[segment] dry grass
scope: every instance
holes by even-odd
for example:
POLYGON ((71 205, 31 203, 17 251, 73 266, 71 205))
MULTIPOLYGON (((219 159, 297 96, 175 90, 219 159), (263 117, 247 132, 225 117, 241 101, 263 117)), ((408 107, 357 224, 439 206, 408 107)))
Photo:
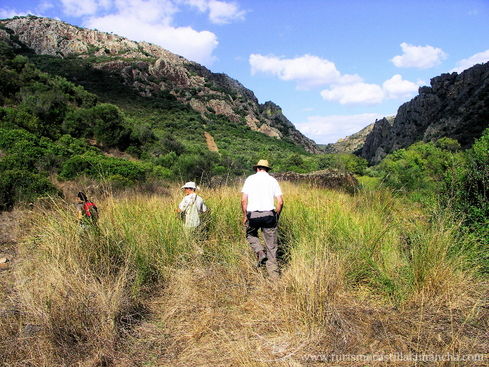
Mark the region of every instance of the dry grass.
MULTIPOLYGON (((254 268, 254 259, 243 238, 237 188, 221 188, 202 192, 211 210, 207 223, 207 231, 198 238, 188 239, 174 210, 181 196, 177 190, 168 196, 127 195, 116 199, 112 196, 100 200, 101 219, 98 231, 80 231, 73 218, 71 203, 53 202, 49 210, 34 211, 30 234, 19 249, 23 261, 15 269, 15 312, 3 317, 0 326, 0 351, 6 366, 296 366, 331 365, 317 360, 321 356, 336 354, 442 353, 463 354, 488 353, 488 321, 487 286, 477 276, 465 253, 464 239, 458 237, 457 223, 445 213, 430 214, 385 192, 369 192, 351 196, 337 192, 285 184, 286 206, 281 220, 282 278, 276 283, 270 282, 264 273, 254 268)), ((366 366, 365 362, 350 362, 333 363, 333 365, 366 366)), ((377 362, 383 366, 397 363, 377 362)), ((450 365, 437 362, 429 365, 450 365)))
MULTIPOLYGON (((220 267, 209 268, 196 268, 184 270, 175 274, 166 290, 149 302, 152 317, 137 327, 126 343, 126 354, 116 362, 121 365, 180 366, 298 366, 315 365, 312 361, 314 357, 323 355, 411 353, 428 354, 454 354, 487 353, 487 341, 484 334, 488 316, 476 302, 469 311, 454 299, 451 308, 422 304, 399 308, 358 299, 347 293, 337 294, 319 307, 312 308, 310 303, 304 302, 304 294, 289 292, 291 275, 284 276, 277 285, 271 285, 259 272, 242 270, 230 271, 220 267), (322 312, 321 323, 310 322, 308 312, 322 312), (303 305, 309 305, 309 311, 303 305)), ((345 363, 351 365, 365 366, 364 363, 345 363)), ((392 365, 387 363, 377 365, 392 365)))

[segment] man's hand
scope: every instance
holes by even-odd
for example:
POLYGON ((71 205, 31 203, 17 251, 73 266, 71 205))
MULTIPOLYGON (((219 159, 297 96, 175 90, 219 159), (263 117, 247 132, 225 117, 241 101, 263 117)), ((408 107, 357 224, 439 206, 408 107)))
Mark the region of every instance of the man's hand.
POLYGON ((246 215, 243 216, 243 221, 242 222, 244 226, 246 226, 248 221, 248 219, 246 215))
POLYGON ((277 202, 275 210, 277 214, 277 216, 279 216, 282 210, 284 203, 283 197, 281 195, 276 197, 277 201, 277 202))

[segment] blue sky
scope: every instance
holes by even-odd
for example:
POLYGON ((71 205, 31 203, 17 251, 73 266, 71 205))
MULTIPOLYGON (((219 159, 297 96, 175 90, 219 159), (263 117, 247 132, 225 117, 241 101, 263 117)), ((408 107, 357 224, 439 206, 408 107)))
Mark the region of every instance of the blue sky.
POLYGON ((489 61, 489 0, 403 0, 301 0, 44 0, 40 1, 2 0, 0 4, 0 19, 28 13, 60 19, 72 24, 114 33, 135 40, 152 42, 206 66, 213 71, 226 73, 253 91, 261 103, 270 100, 281 106, 285 115, 305 134, 319 143, 329 143, 359 130, 378 118, 395 114, 399 106, 416 95, 419 86, 429 84, 430 78, 447 72, 460 71, 474 64, 489 61))

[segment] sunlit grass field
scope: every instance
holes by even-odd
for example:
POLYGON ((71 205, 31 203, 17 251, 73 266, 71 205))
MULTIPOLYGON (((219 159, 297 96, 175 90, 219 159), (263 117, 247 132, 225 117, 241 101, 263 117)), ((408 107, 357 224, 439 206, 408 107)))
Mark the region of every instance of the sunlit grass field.
POLYGON ((16 298, 10 301, 19 309, 0 325, 0 353, 7 365, 58 366, 204 366, 303 366, 310 356, 328 353, 488 353, 487 340, 483 338, 488 319, 484 315, 484 293, 487 288, 479 277, 471 252, 474 245, 460 235, 458 219, 440 209, 428 210, 381 189, 360 191, 354 195, 297 184, 283 183, 285 205, 280 221, 281 279, 273 284, 263 271, 255 267, 255 259, 245 240, 241 221, 239 187, 224 187, 200 191, 210 210, 204 217, 205 225, 198 234, 185 232, 175 209, 183 194, 177 188, 169 196, 151 196, 135 193, 97 198, 100 215, 98 228, 81 230, 75 219, 73 202, 51 201, 49 208, 34 209, 27 222, 28 232, 19 249, 21 260, 15 268, 16 298))

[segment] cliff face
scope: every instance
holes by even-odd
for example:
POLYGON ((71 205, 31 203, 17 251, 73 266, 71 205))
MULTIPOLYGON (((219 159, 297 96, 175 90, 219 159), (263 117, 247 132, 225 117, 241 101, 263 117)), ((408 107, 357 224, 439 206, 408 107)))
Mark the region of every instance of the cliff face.
POLYGON ((395 119, 391 122, 384 118, 376 122, 372 130, 368 135, 359 154, 373 164, 377 163, 388 154, 398 149, 407 147, 417 141, 430 141, 445 137, 457 139, 463 148, 470 147, 476 138, 480 137, 483 130, 489 126, 489 63, 472 66, 460 74, 455 73, 445 74, 431 79, 431 87, 420 87, 419 95, 399 108, 395 119))
POLYGON ((0 22, 4 29, 0 29, 0 39, 26 46, 37 54, 61 57, 93 58, 93 67, 121 75, 126 86, 136 89, 142 96, 149 96, 164 91, 171 93, 180 101, 189 105, 205 118, 209 118, 209 112, 225 116, 232 121, 245 124, 251 129, 279 139, 287 139, 313 153, 319 153, 320 149, 316 144, 298 131, 282 113, 279 107, 270 102, 260 105, 253 92, 237 81, 224 74, 213 73, 201 65, 174 54, 158 46, 144 42, 135 42, 115 35, 73 26, 57 20, 29 16, 4 20, 0 22))

